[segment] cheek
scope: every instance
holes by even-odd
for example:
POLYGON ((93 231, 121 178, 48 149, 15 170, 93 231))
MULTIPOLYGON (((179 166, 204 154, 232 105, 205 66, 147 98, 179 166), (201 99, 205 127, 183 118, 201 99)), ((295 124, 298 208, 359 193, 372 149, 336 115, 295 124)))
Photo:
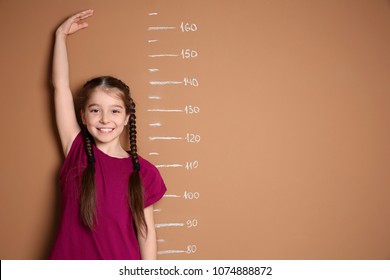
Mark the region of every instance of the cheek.
POLYGON ((128 117, 126 116, 121 116, 121 117, 117 119, 117 123, 121 125, 122 126, 126 126, 128 123, 128 117))
POLYGON ((98 121, 98 117, 96 116, 91 115, 87 114, 85 114, 83 118, 83 124, 86 125, 90 125, 96 123, 98 121))
POLYGON ((86 125, 89 123, 90 123, 91 119, 91 116, 87 113, 89 112, 81 112, 81 119, 83 124, 86 125))

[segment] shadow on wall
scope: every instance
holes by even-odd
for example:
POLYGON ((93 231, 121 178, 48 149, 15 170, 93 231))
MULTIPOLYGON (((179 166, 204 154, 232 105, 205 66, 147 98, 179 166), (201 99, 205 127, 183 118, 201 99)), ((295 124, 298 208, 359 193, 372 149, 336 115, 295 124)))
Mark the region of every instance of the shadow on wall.
POLYGON ((55 29, 50 33, 54 35, 53 36, 50 42, 50 48, 51 52, 47 59, 46 66, 47 64, 45 79, 44 83, 46 84, 47 94, 48 119, 50 120, 49 126, 53 132, 53 136, 56 143, 57 149, 58 154, 61 155, 61 161, 54 174, 51 174, 53 184, 51 184, 55 189, 54 195, 52 203, 53 214, 49 223, 47 235, 46 242, 42 248, 39 258, 42 259, 48 259, 50 254, 51 249, 55 239, 57 230, 59 224, 61 208, 61 202, 59 178, 58 177, 62 163, 64 159, 62 148, 55 117, 54 96, 54 90, 52 84, 52 65, 53 53, 54 39, 55 29))

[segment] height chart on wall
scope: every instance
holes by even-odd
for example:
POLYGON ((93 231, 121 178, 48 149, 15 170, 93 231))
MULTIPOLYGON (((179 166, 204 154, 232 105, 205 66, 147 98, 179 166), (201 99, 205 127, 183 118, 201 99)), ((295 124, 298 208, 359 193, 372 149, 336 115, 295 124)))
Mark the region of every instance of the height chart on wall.
POLYGON ((146 21, 144 42, 146 51, 144 70, 147 74, 146 99, 143 113, 148 121, 148 132, 145 136, 148 146, 148 150, 144 151, 149 158, 156 166, 166 180, 168 190, 162 202, 155 207, 156 228, 158 237, 158 255, 160 259, 180 259, 195 258, 200 248, 194 237, 202 222, 196 211, 203 194, 197 186, 196 180, 201 171, 202 161, 198 154, 202 154, 201 142, 205 141, 200 130, 200 117, 202 113, 202 108, 200 104, 202 83, 197 72, 196 65, 201 58, 201 52, 196 46, 196 40, 201 32, 201 23, 181 14, 170 11, 168 16, 167 9, 151 6, 145 15, 146 21), (170 156, 173 150, 176 156, 170 156))

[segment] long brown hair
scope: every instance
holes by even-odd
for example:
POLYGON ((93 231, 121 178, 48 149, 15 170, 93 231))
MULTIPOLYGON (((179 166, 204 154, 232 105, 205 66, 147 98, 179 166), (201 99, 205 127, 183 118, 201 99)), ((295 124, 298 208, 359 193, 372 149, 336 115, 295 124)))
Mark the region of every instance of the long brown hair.
MULTIPOLYGON (((133 215, 134 223, 137 230, 143 234, 147 234, 147 227, 144 212, 144 195, 142 182, 140 174, 140 166, 137 152, 135 104, 131 97, 129 87, 119 79, 109 76, 101 76, 88 81, 83 87, 76 99, 76 106, 78 111, 84 110, 87 103, 91 95, 97 88, 110 89, 119 89, 121 98, 125 104, 126 112, 129 116, 128 128, 129 128, 130 151, 130 155, 132 159, 133 166, 133 170, 128 182, 128 203, 133 215)), ((81 124, 86 155, 88 163, 82 175, 80 201, 80 213, 83 223, 92 230, 96 222, 96 210, 95 161, 92 146, 94 142, 93 138, 84 125, 81 124)))

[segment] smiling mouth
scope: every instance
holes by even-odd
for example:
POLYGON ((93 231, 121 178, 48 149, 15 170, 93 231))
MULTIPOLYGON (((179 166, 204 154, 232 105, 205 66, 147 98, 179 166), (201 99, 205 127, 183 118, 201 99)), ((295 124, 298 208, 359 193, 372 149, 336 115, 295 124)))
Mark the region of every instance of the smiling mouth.
POLYGON ((97 128, 98 131, 105 133, 109 133, 113 131, 115 129, 113 128, 97 128))

